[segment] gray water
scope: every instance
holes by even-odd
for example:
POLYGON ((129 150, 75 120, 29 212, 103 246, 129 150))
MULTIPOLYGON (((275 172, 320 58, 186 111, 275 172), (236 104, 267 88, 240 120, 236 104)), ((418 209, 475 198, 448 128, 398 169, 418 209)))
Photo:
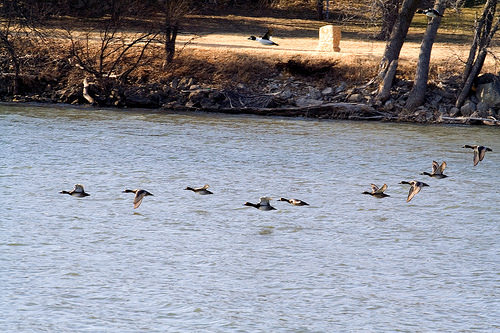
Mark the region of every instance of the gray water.
POLYGON ((500 193, 499 189, 500 130, 490 127, 424 126, 388 123, 332 121, 197 114, 182 114, 0 105, 0 332, 461 332, 498 332, 500 328, 500 193), (246 201, 257 202, 260 196, 301 198, 311 204, 307 208, 273 200, 276 211, 262 211, 242 205, 246 201), (465 144, 480 144, 493 148, 478 166, 472 167, 472 150, 460 148, 465 144), (423 171, 431 172, 431 160, 447 161, 446 180, 418 175, 423 171), (399 185, 400 180, 421 180, 430 184, 407 204, 408 185, 399 185), (139 209, 133 210, 133 195, 120 192, 126 188, 144 188, 155 195, 146 197, 139 209), (379 199, 360 193, 371 189, 369 183, 388 184, 388 198, 379 199), (91 196, 77 199, 57 192, 71 189, 75 183, 82 183, 91 196), (183 189, 187 186, 201 186, 207 182, 215 195, 201 196, 183 189))

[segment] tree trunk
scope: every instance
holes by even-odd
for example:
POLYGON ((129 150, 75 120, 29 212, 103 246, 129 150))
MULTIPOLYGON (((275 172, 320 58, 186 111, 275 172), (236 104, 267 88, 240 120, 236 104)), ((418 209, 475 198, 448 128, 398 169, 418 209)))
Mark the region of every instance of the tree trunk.
POLYGON ((391 62, 388 67, 386 74, 379 87, 377 98, 382 101, 386 101, 390 96, 390 92, 397 68, 398 64, 398 60, 396 59, 391 62))
POLYGON ((318 18, 318 20, 323 20, 324 18, 323 10, 324 8, 324 0, 317 0, 316 2, 316 6, 318 18))
POLYGON ((474 81, 480 72, 484 63, 488 50, 488 48, 494 35, 499 27, 500 17, 497 21, 494 27, 492 28, 494 16, 496 11, 497 0, 488 0, 485 5, 482 16, 477 25, 474 39, 464 71, 462 76, 463 80, 463 86, 455 104, 459 108, 463 105, 472 87, 474 81))
POLYGON ((12 91, 13 95, 17 95, 19 93, 20 77, 21 66, 15 49, 9 37, 9 34, 7 33, 0 32, 0 45, 4 44, 3 45, 7 51, 14 66, 15 73, 14 74, 14 78, 12 84, 12 91))
MULTIPOLYGON (((441 21, 441 17, 436 17, 431 19, 428 25, 422 42, 413 86, 407 101, 406 104, 406 109, 411 111, 424 103, 427 85, 431 53, 433 44, 441 21)), ((445 0, 439 0, 436 10, 443 15, 444 13, 447 1, 445 0)))
MULTIPOLYGON (((389 65, 399 58, 399 55, 407 34, 411 22, 416 10, 420 3, 420 0, 403 0, 402 8, 391 34, 390 39, 386 45, 385 51, 381 61, 379 74, 378 75, 380 81, 392 83, 394 77, 388 78, 385 76, 389 73, 388 71, 389 65)), ((384 100, 379 92, 377 99, 384 100)), ((395 75, 395 70, 393 74, 388 75, 395 75)), ((387 90, 387 87, 383 88, 387 90)), ((378 90, 382 92, 382 89, 378 90)))
POLYGON ((165 37, 165 43, 166 61, 168 64, 172 63, 175 55, 175 43, 178 32, 178 24, 177 22, 173 24, 171 22, 167 22, 166 24, 165 37))
POLYGON ((488 35, 485 44, 485 46, 481 48, 477 57, 466 80, 463 85, 462 90, 457 99, 455 106, 459 108, 463 105, 472 87, 474 81, 479 74, 481 70, 485 60, 488 52, 488 48, 494 35, 498 29, 500 24, 500 19, 499 17, 495 25, 488 35))
MULTIPOLYGON (((477 23, 476 27, 472 46, 471 46, 468 58, 462 77, 463 83, 467 80, 473 65, 478 50, 481 46, 481 40, 484 44, 484 37, 483 28, 488 20, 492 22, 494 13, 495 13, 496 9, 497 0, 488 0, 484 8, 483 13, 480 19, 477 23)), ((487 35, 490 31, 491 27, 491 23, 484 28, 484 31, 487 35)))
POLYGON ((397 19, 401 0, 385 0, 381 6, 382 14, 382 25, 381 30, 375 39, 382 40, 388 40, 391 34, 394 25, 397 19))

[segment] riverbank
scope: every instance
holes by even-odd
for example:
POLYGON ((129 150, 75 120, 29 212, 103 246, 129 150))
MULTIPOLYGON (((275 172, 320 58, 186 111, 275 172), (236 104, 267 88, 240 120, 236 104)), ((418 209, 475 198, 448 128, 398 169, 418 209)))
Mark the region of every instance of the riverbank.
MULTIPOLYGON (((458 93, 461 66, 457 66, 467 53, 467 45, 442 41, 435 45, 425 104, 411 113, 406 111, 404 106, 411 87, 418 55, 418 31, 411 31, 410 40, 404 46, 395 84, 389 100, 382 104, 374 99, 377 86, 368 84, 376 74, 385 43, 375 41, 347 28, 339 53, 317 52, 316 28, 325 22, 306 20, 294 20, 297 27, 292 30, 289 20, 270 19, 277 34, 280 47, 264 47, 246 38, 249 33, 256 33, 251 24, 260 26, 266 18, 243 18, 239 16, 207 17, 192 15, 187 22, 187 29, 179 36, 176 57, 172 64, 165 65, 162 45, 154 42, 143 56, 141 65, 127 76, 127 80, 119 80, 112 75, 97 79, 71 57, 71 43, 60 39, 51 41, 46 47, 30 51, 30 61, 36 66, 21 76, 20 93, 14 96, 9 89, 12 85, 13 74, 5 73, 0 77, 0 100, 11 102, 63 103, 75 105, 92 104, 103 107, 134 108, 235 113, 244 113, 336 119, 362 119, 427 123, 445 123, 498 124, 499 109, 483 105, 473 94, 461 109, 453 107, 458 93), (222 36, 220 26, 234 27, 238 22, 240 30, 222 36), (208 19, 204 26, 199 23, 208 19)), ((495 69, 495 63, 486 62, 485 70, 495 69)))
POLYGON ((377 87, 363 84, 364 80, 375 75, 375 60, 365 59, 357 64, 349 66, 335 61, 303 61, 293 58, 285 62, 279 61, 273 64, 266 61, 247 63, 240 61, 240 66, 226 67, 224 71, 210 69, 210 63, 204 62, 205 71, 196 66, 192 75, 185 64, 177 63, 178 67, 173 68, 171 75, 149 82, 131 82, 126 85, 113 80, 93 80, 80 70, 71 70, 72 66, 60 66, 70 68, 66 74, 59 70, 61 77, 51 79, 46 77, 23 77, 24 94, 13 96, 3 95, 2 101, 14 102, 61 103, 75 105, 93 104, 102 107, 159 109, 164 110, 216 112, 329 119, 371 120, 425 123, 455 123, 496 125, 499 113, 490 107, 479 112, 472 102, 466 103, 466 108, 458 109, 453 106, 458 89, 458 77, 452 73, 444 80, 430 84, 425 105, 410 113, 405 111, 404 105, 412 84, 410 80, 399 79, 390 100, 382 104, 373 99, 377 87), (88 85, 86 91, 92 99, 92 104, 84 96, 84 81, 84 77, 88 85), (210 79, 215 76, 219 77, 217 84, 211 84, 210 79))

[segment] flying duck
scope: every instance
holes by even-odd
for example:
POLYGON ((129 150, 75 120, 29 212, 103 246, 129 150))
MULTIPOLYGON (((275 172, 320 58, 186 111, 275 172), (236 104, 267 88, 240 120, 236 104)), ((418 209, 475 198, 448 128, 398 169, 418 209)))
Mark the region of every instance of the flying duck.
POLYGON ((479 162, 483 160, 487 151, 491 151, 493 150, 487 147, 475 145, 464 145, 463 148, 469 148, 474 150, 474 159, 473 157, 474 166, 476 166, 479 162))
POLYGON ((304 206, 309 205, 309 204, 301 200, 297 199, 290 199, 282 198, 282 197, 277 201, 285 201, 293 205, 298 206, 304 206))
POLYGON ((409 182, 405 181, 401 181, 400 184, 407 184, 411 185, 408 196, 406 201, 409 202, 416 194, 420 192, 421 188, 425 186, 429 186, 428 184, 421 182, 413 180, 409 182))
POLYGON ((84 186, 81 184, 75 184, 73 189, 70 191, 61 191, 58 193, 64 194, 68 194, 72 196, 79 197, 83 197, 91 195, 89 194, 84 191, 84 186))
POLYGON ((245 202, 244 205, 247 206, 255 207, 255 208, 266 211, 271 210, 276 210, 276 208, 272 207, 269 202, 272 199, 268 197, 261 197, 260 200, 260 202, 256 204, 248 202, 245 202))
POLYGON ((365 191, 361 193, 373 196, 379 198, 389 197, 390 196, 386 194, 383 192, 387 189, 387 185, 385 184, 380 188, 378 188, 378 186, 374 184, 371 184, 372 192, 365 191))
POLYGON ((278 44, 272 41, 272 29, 268 29, 266 33, 261 37, 251 36, 247 39, 251 40, 255 40, 259 42, 264 45, 274 45, 278 46, 278 44))
POLYGON ((185 188, 185 190, 189 190, 201 195, 213 194, 214 193, 208 190, 209 185, 207 184, 206 184, 202 187, 195 188, 189 187, 189 186, 185 188))
POLYGON ((423 10, 421 9, 417 10, 417 13, 425 14, 427 16, 432 18, 439 17, 443 17, 443 16, 440 12, 435 9, 431 8, 423 10))
POLYGON ((141 204, 144 197, 147 196, 152 196, 154 195, 145 190, 141 189, 136 189, 132 190, 128 189, 126 189, 122 192, 125 193, 135 193, 134 202, 134 209, 138 208, 141 204))
POLYGON ((427 175, 431 177, 440 178, 440 179, 448 177, 447 175, 443 174, 444 171, 447 165, 445 161, 444 160, 440 166, 439 163, 435 161, 433 161, 432 164, 432 172, 430 173, 426 172, 422 172, 421 175, 427 175))

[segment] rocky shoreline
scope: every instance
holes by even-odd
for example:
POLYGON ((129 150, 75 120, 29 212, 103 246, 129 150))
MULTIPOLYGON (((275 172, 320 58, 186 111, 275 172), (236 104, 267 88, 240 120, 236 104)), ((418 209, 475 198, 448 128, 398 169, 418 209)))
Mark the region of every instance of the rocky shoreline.
MULTIPOLYGON (((260 91, 255 91, 240 82, 231 89, 217 89, 207 84, 199 83, 192 77, 175 78, 163 83, 144 84, 129 86, 119 84, 111 79, 95 82, 84 80, 79 84, 75 84, 60 88, 51 88, 57 84, 36 80, 23 79, 24 91, 37 91, 9 97, 6 91, 0 91, 3 102, 29 102, 78 105, 91 104, 103 107, 130 108, 142 108, 164 110, 216 112, 222 113, 298 117, 325 119, 373 120, 382 121, 407 122, 429 124, 451 124, 500 125, 500 89, 495 91, 495 86, 500 86, 498 76, 488 77, 488 101, 484 92, 486 88, 480 86, 459 110, 454 104, 458 89, 457 79, 452 77, 429 86, 425 104, 412 112, 407 112, 404 107, 412 85, 411 81, 399 80, 393 89, 390 99, 382 103, 375 99, 376 86, 348 87, 346 83, 342 82, 336 86, 317 87, 292 76, 269 79, 259 83, 260 91)), ((5 76, 0 83, 7 84, 5 76)))

